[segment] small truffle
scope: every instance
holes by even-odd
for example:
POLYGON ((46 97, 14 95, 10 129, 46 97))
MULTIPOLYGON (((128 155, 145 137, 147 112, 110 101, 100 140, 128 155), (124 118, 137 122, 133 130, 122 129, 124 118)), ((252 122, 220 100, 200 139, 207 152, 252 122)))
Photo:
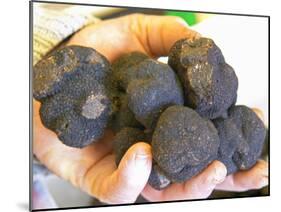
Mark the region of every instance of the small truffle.
POLYGON ((69 46, 58 50, 35 65, 33 75, 34 88, 33 93, 34 97, 42 103, 40 110, 40 116, 43 124, 48 128, 52 130, 57 134, 59 139, 65 144, 69 146, 81 148, 99 139, 103 134, 108 122, 109 117, 111 113, 111 104, 105 84, 107 76, 110 71, 110 65, 106 58, 93 49, 79 46, 69 46))
POLYGON ((206 38, 202 38, 194 40, 182 39, 176 42, 170 50, 168 63, 177 73, 184 87, 185 97, 185 104, 194 109, 202 116, 210 119, 214 119, 220 117, 225 117, 227 113, 227 109, 236 102, 238 85, 238 80, 232 67, 226 63, 221 51, 216 45, 213 40, 206 38))
POLYGON ((167 178, 165 174, 156 163, 153 163, 151 172, 148 181, 149 185, 158 190, 161 190, 167 187, 171 183, 170 179, 167 178))
POLYGON ((205 167, 216 157, 219 146, 219 139, 217 131, 211 121, 202 118, 193 110, 187 107, 181 106, 171 106, 162 113, 157 123, 152 139, 152 151, 153 157, 158 166, 159 166, 170 180, 169 176, 173 176, 172 182, 181 182, 188 179, 197 174, 205 167))
POLYGON ((261 154, 266 135, 266 131, 263 123, 253 111, 249 108, 245 106, 232 106, 229 111, 228 118, 224 119, 220 118, 213 121, 218 131, 220 139, 220 145, 218 153, 218 159, 226 165, 228 173, 229 174, 233 173, 239 170, 243 170, 251 168, 256 162, 259 158, 261 154))

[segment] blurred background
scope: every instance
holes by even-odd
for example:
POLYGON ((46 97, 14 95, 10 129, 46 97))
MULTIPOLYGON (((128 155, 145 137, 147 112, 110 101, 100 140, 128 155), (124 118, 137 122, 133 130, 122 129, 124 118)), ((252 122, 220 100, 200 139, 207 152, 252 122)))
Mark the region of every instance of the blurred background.
MULTIPOLYGON (((133 8, 103 7, 95 6, 75 6, 63 4, 47 3, 34 2, 33 5, 33 10, 42 12, 43 14, 45 10, 58 11, 73 9, 78 10, 88 8, 98 19, 109 19, 133 13, 141 13, 159 15, 168 15, 181 17, 187 22, 189 26, 203 35, 203 36, 212 38, 221 49, 227 62, 234 68, 239 80, 238 97, 237 104, 244 104, 250 107, 258 107, 264 112, 266 125, 268 125, 268 77, 269 73, 268 66, 268 26, 267 19, 262 17, 256 17, 199 13, 174 11, 133 8)), ((33 201, 38 201, 44 208, 56 208, 102 205, 102 203, 49 172, 45 167, 35 161, 33 162, 33 201)), ((209 197, 212 198, 253 196, 268 195, 268 187, 261 190, 249 191, 240 193, 216 191, 209 197)), ((268 146, 268 138, 264 148, 263 158, 267 160, 268 146)), ((146 200, 139 196, 137 202, 145 202, 146 200)), ((158 59, 164 62, 168 60, 166 57, 158 59)))

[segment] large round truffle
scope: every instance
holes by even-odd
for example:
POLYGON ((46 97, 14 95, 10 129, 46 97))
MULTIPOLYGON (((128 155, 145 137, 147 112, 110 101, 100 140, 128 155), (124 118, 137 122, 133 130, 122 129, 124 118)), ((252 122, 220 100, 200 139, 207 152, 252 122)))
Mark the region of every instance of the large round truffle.
POLYGON ((260 156, 263 148, 264 140, 265 142, 266 131, 263 123, 255 113, 249 108, 245 106, 232 106, 229 111, 229 117, 225 119, 220 118, 213 121, 218 131, 220 139, 220 145, 218 153, 218 159, 225 164, 227 168, 228 174, 230 174, 239 170, 243 170, 251 168, 256 162, 260 156))
POLYGON ((52 130, 57 134, 59 139, 65 144, 69 146, 81 148, 99 139, 103 134, 107 124, 111 111, 111 105, 108 96, 108 92, 105 86, 110 70, 110 65, 106 58, 93 49, 79 46, 68 46, 56 51, 35 65, 33 73, 33 82, 34 86, 33 93, 34 97, 42 103, 40 110, 40 116, 43 124, 48 128, 52 130))
POLYGON ((202 116, 210 119, 214 119, 220 117, 225 117, 227 113, 227 109, 236 102, 238 85, 238 80, 232 67, 226 63, 221 51, 214 42, 213 40, 206 38, 202 38, 194 40, 182 39, 176 42, 170 50, 168 63, 177 73, 184 87, 185 97, 185 104, 194 109, 202 116))
POLYGON ((219 139, 217 131, 211 121, 202 118, 193 110, 187 107, 181 106, 171 106, 162 113, 157 123, 152 139, 152 151, 154 160, 167 176, 172 176, 174 182, 180 182, 188 179, 197 174, 213 160, 217 154, 219 143, 219 139), (180 174, 184 171, 184 175, 180 174))

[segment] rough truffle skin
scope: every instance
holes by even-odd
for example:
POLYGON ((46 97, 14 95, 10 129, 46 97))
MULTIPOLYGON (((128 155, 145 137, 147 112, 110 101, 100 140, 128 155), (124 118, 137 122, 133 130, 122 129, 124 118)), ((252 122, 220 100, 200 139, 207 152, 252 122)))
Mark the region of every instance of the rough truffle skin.
POLYGON ((38 100, 53 95, 58 92, 62 90, 64 86, 71 77, 75 74, 81 69, 89 75, 94 74, 96 80, 104 80, 110 70, 109 67, 110 65, 106 58, 93 49, 79 46, 69 46, 58 50, 54 52, 36 64, 33 69, 33 97, 38 100))
POLYGON ((172 69, 167 65, 156 61, 151 59, 146 59, 134 67, 135 78, 130 81, 126 90, 128 97, 128 103, 129 107, 134 114, 137 120, 141 123, 148 129, 153 130, 160 115, 166 108, 172 105, 183 105, 184 101, 182 88, 178 80, 176 75, 172 69))
POLYGON ((227 109, 236 102, 238 85, 238 80, 232 67, 226 63, 221 51, 216 45, 213 40, 206 38, 202 38, 194 40, 182 39, 174 44, 170 50, 168 63, 177 73, 184 87, 185 97, 185 104, 194 109, 202 116, 210 119, 214 119, 220 117, 225 117, 227 113, 227 109))
POLYGON ((138 121, 136 120, 135 116, 131 110, 128 105, 128 97, 126 91, 127 86, 131 79, 135 75, 133 67, 137 65, 144 60, 149 58, 148 56, 140 52, 130 52, 132 53, 125 54, 120 57, 112 63, 112 73, 110 76, 107 86, 110 91, 110 98, 112 102, 114 114, 113 114, 111 122, 111 127, 115 133, 119 132, 122 128, 127 127, 137 128, 144 129, 143 125, 138 121))
POLYGON ((115 155, 115 161, 117 166, 118 166, 122 158, 128 149, 133 145, 138 142, 146 142, 147 138, 144 132, 141 130, 135 128, 131 128, 125 127, 127 128, 124 128, 116 134, 115 138, 113 142, 113 148, 115 155))
POLYGON ((42 103, 40 110, 40 115, 43 125, 54 131, 62 142, 68 146, 82 148, 97 140, 102 136, 107 125, 111 110, 111 104, 105 84, 107 77, 110 72, 110 65, 106 58, 93 49, 79 46, 68 46, 55 52, 35 65, 33 75, 34 88, 33 93, 34 97, 42 103))
MULTIPOLYGON (((135 121, 131 118, 132 124, 128 123, 124 126, 132 127, 136 126, 136 120, 145 128, 152 131, 155 126, 160 114, 168 107, 172 105, 183 105, 184 102, 183 97, 183 92, 182 87, 174 71, 166 64, 161 63, 149 58, 145 55, 139 52, 135 52, 123 56, 115 61, 112 66, 113 70, 112 79, 113 91, 115 102, 119 102, 119 107, 117 106, 117 111, 116 120, 125 120, 124 115, 126 115, 124 112, 122 115, 122 110, 128 111, 129 117, 135 117, 135 121), (121 99, 123 94, 127 97, 125 104, 121 99)), ((118 122, 112 126, 121 126, 118 122)))
POLYGON ((120 57, 112 63, 112 70, 113 68, 112 77, 112 83, 116 86, 119 91, 126 92, 126 89, 130 81, 135 75, 134 71, 130 70, 132 68, 140 63, 146 59, 150 58, 146 55, 140 52, 135 51, 127 54, 125 54, 120 57))
POLYGON ((218 159, 226 165, 228 173, 229 174, 233 173, 239 170, 245 170, 251 168, 256 162, 260 157, 265 139, 266 133, 265 127, 263 123, 255 113, 249 108, 245 106, 232 106, 229 111, 229 115, 227 119, 222 119, 222 118, 214 120, 214 123, 218 131, 220 139, 220 145, 218 153, 218 159))
POLYGON ((217 131, 211 121, 202 118, 193 110, 187 107, 181 106, 171 106, 162 113, 157 123, 152 139, 152 152, 154 160, 167 176, 174 182, 181 182, 188 179, 197 174, 205 167, 216 157, 219 146, 219 139, 217 131))

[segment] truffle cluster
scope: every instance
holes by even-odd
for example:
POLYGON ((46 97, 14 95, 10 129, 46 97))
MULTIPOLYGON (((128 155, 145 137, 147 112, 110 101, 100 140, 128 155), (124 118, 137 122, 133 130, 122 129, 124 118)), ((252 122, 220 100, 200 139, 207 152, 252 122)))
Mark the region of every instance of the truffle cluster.
MULTIPOLYGON (((116 155, 116 163, 119 164, 120 160, 130 146, 140 141, 145 141, 152 145, 153 164, 148 183, 156 189, 160 190, 175 182, 179 183, 187 180, 201 172, 210 163, 214 160, 219 160, 226 165, 228 174, 238 171, 251 168, 260 156, 265 138, 265 128, 262 122, 252 110, 245 106, 235 106, 237 96, 238 80, 232 67, 226 63, 221 51, 211 39, 201 38, 193 41, 183 39, 176 42, 170 50, 168 63, 176 74, 175 83, 179 79, 181 85, 177 86, 179 95, 178 100, 167 104, 158 104, 157 116, 149 115, 151 125, 146 124, 143 114, 138 115, 130 104, 126 103, 127 113, 142 125, 142 127, 127 123, 126 128, 120 128, 113 145, 116 155)), ((130 98, 130 93, 127 85, 130 83, 141 92, 145 94, 148 90, 136 81, 141 65, 153 60, 147 58, 139 52, 123 56, 115 62, 121 69, 113 68, 113 72, 119 77, 118 85, 125 94, 130 98)), ((147 107, 153 109, 152 104, 143 100, 139 94, 138 105, 143 109, 142 102, 147 107)), ((164 68, 145 65, 148 70, 144 73, 164 70, 164 68)), ((169 81, 173 81, 174 77, 153 91, 160 94, 169 81)), ((151 102, 165 102, 161 95, 154 95, 157 97, 151 102)), ((164 97, 171 100, 175 90, 170 89, 170 96, 164 97)))
POLYGON ((116 134, 113 147, 116 157, 117 166, 126 152, 131 146, 140 141, 148 142, 152 147, 153 164, 148 183, 154 188, 160 190, 175 182, 183 182, 198 174, 215 159, 222 161, 227 167, 228 174, 238 171, 251 168, 256 162, 260 156, 265 138, 265 128, 262 122, 252 110, 245 106, 235 106, 237 96, 238 80, 232 67, 226 63, 221 51, 211 39, 203 38, 191 41, 186 39, 178 40, 170 50, 168 64, 161 63, 140 52, 133 52, 122 56, 110 65, 107 59, 94 50, 86 47, 72 46, 66 47, 55 52, 34 67, 34 97, 42 103, 40 113, 43 124, 48 128, 56 132, 60 140, 67 145, 81 148, 99 139, 103 134, 106 127, 113 129, 116 134))

